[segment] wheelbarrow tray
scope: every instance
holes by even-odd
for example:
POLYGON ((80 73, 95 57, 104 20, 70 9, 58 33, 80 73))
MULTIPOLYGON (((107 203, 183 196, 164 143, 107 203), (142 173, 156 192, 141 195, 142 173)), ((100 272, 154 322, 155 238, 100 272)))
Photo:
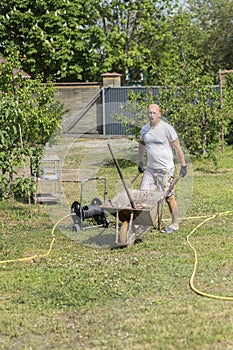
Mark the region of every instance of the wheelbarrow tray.
POLYGON ((133 216, 133 224, 137 225, 148 226, 154 226, 158 215, 158 207, 159 203, 163 198, 163 193, 154 191, 146 191, 134 190, 130 189, 129 192, 134 204, 134 209, 131 205, 128 197, 126 193, 122 192, 118 194, 111 200, 107 203, 102 204, 101 207, 112 215, 116 217, 118 216, 119 220, 123 222, 126 221, 130 221, 132 214, 133 216))

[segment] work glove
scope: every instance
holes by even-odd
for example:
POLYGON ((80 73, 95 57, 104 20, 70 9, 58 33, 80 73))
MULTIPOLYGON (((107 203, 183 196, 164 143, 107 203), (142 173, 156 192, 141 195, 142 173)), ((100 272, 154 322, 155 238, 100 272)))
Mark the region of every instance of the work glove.
POLYGON ((143 162, 139 162, 138 165, 138 171, 139 173, 143 173, 144 171, 143 166, 143 162))
POLYGON ((180 172, 179 175, 180 177, 184 177, 187 173, 187 166, 185 165, 186 166, 181 166, 180 172))

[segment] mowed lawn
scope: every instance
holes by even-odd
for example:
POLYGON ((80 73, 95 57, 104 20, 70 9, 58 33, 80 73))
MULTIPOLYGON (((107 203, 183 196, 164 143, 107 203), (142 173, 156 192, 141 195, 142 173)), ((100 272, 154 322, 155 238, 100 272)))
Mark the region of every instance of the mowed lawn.
MULTIPOLYGON (((154 227, 142 235, 140 242, 130 248, 120 249, 113 249, 85 244, 63 232, 62 223, 55 228, 47 208, 20 203, 13 200, 0 202, 1 218, 0 232, 1 236, 1 263, 0 306, 1 310, 0 329, 0 350, 48 350, 52 349, 137 350, 221 350, 233 349, 233 184, 233 147, 227 147, 223 155, 219 151, 217 168, 209 161, 193 161, 193 188, 189 205, 177 233, 169 235, 161 233, 154 227), (189 285, 196 261, 196 271, 193 283, 200 293, 198 295, 189 285), (196 250, 196 259, 186 237, 196 250), (212 218, 198 227, 207 218, 212 218)), ((103 173, 111 178, 111 172, 115 171, 114 167, 107 166, 103 173)), ((164 220, 168 216, 164 207, 164 220)), ((123 170, 126 175, 128 170, 126 165, 123 170)), ((135 174, 137 167, 131 164, 133 168, 135 174)), ((59 203, 55 209, 59 212, 59 203)), ((109 230, 114 231, 110 224, 109 230)))

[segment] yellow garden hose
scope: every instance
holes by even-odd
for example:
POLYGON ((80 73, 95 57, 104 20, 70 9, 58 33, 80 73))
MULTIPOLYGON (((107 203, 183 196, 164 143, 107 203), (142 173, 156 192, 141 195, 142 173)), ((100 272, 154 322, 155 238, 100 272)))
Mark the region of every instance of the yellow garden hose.
POLYGON ((211 220, 220 215, 226 215, 232 212, 233 211, 227 211, 225 212, 219 213, 205 219, 192 230, 187 237, 187 242, 188 244, 191 248, 193 250, 195 259, 193 272, 190 279, 190 288, 196 293, 202 296, 215 299, 224 300, 233 301, 233 297, 224 296, 220 296, 207 293, 201 291, 194 286, 194 279, 196 272, 198 260, 197 252, 190 242, 189 239, 194 232, 205 223, 211 220))
POLYGON ((23 262, 30 261, 37 258, 43 258, 49 256, 49 253, 50 255, 54 243, 56 238, 54 232, 59 223, 72 214, 68 214, 66 215, 57 221, 57 222, 53 227, 52 232, 51 230, 52 240, 49 247, 48 251, 44 254, 36 254, 32 256, 23 258, 20 258, 8 260, 0 261, 0 264, 12 263, 17 262, 23 262))
MULTIPOLYGON (((195 231, 205 223, 212 220, 218 216, 222 215, 226 215, 230 213, 232 213, 232 211, 224 211, 226 212, 219 213, 214 215, 210 217, 203 216, 186 218, 186 219, 190 219, 205 218, 202 222, 195 226, 195 227, 188 235, 186 239, 188 244, 193 251, 194 253, 194 257, 195 259, 193 272, 190 279, 190 288, 196 293, 202 296, 215 299, 233 301, 233 297, 215 295, 203 292, 195 287, 194 284, 194 280, 196 272, 198 261, 197 251, 196 250, 190 242, 190 238, 195 231)), ((56 223, 53 227, 51 232, 52 238, 48 251, 44 254, 37 254, 33 256, 22 258, 8 260, 0 261, 0 264, 3 264, 17 262, 21 262, 30 261, 37 258, 41 258, 49 256, 56 238, 54 232, 56 228, 59 224, 61 222, 66 218, 70 216, 70 214, 67 214, 56 222, 56 223)))

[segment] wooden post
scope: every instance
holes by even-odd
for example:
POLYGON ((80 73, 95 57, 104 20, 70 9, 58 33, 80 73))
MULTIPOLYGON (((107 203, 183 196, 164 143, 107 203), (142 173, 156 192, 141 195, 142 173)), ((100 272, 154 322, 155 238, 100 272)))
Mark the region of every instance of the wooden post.
MULTIPOLYGON (((222 75, 225 74, 229 73, 233 73, 233 70, 223 70, 219 69, 219 80, 220 96, 220 108, 222 109, 223 104, 222 91, 223 82, 222 81, 222 75)), ((222 153, 224 153, 225 147, 224 142, 225 144, 224 131, 224 119, 222 116, 222 126, 221 131, 222 147, 222 153)))
MULTIPOLYGON (((219 71, 219 81, 220 97, 220 109, 222 109, 222 73, 220 68, 219 71)), ((222 144, 222 152, 223 154, 225 149, 224 144, 224 120, 222 116, 221 136, 222 144)))

